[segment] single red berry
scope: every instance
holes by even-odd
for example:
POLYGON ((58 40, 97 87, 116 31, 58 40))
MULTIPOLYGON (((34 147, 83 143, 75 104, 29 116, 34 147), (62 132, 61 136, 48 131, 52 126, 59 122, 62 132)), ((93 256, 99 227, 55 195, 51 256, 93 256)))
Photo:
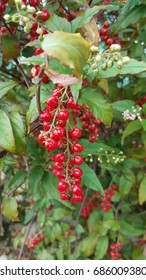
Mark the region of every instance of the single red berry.
POLYGON ((60 196, 61 200, 68 200, 69 199, 69 195, 65 193, 61 193, 60 196))
POLYGON ((47 20, 50 14, 49 14, 48 10, 42 10, 42 15, 40 17, 43 21, 47 20))
POLYGON ((30 76, 33 78, 37 76, 38 76, 38 75, 40 71, 40 66, 38 65, 34 65, 30 71, 30 76))
POLYGON ((57 162, 55 162, 54 165, 54 169, 56 169, 58 171, 62 171, 63 169, 63 165, 61 163, 57 162))
POLYGON ((74 101, 74 100, 71 96, 66 103, 67 107, 71 109, 76 109, 77 105, 74 101))
POLYGON ((88 138, 89 142, 94 142, 92 143, 96 142, 97 138, 97 136, 93 134, 91 134, 91 136, 90 134, 88 138))
POLYGON ((75 140, 81 137, 82 135, 82 133, 80 129, 78 128, 74 128, 71 130, 69 130, 69 137, 74 140, 75 140))
POLYGON ((58 88, 55 88, 52 92, 52 96, 59 98, 62 96, 62 95, 58 88))
POLYGON ((109 46, 111 46, 114 42, 115 41, 111 38, 109 38, 106 40, 106 44, 109 46))
POLYGON ((48 83, 49 81, 49 77, 45 74, 44 74, 41 79, 41 82, 44 83, 48 83))
POLYGON ((72 172, 72 176, 73 178, 77 178, 81 177, 83 173, 82 169, 77 167, 78 168, 74 168, 72 172))
POLYGON ((44 144, 45 140, 44 136, 40 133, 38 136, 38 141, 40 144, 44 144))
POLYGON ((63 163, 64 162, 66 158, 64 154, 61 152, 57 154, 56 153, 55 160, 56 162, 63 163))
POLYGON ((30 1, 30 6, 36 7, 39 3, 39 0, 30 0, 29 3, 30 1))
POLYGON ((78 155, 75 155, 73 159, 74 164, 78 165, 82 165, 84 160, 83 160, 82 156, 78 155))
POLYGON ((75 186, 74 184, 72 190, 73 194, 78 195, 80 196, 82 193, 82 187, 79 185, 75 184, 75 186))
POLYGON ((75 203, 80 202, 83 200, 83 195, 73 195, 70 201, 71 203, 75 203))
POLYGON ((64 137, 65 133, 63 128, 61 127, 56 127, 52 132, 52 138, 56 140, 59 140, 64 137))
POLYGON ((36 56, 44 52, 41 48, 37 48, 35 51, 35 54, 36 56))
POLYGON ((89 124, 88 129, 91 133, 95 133, 96 125, 94 123, 90 123, 92 124, 89 124))
POLYGON ((108 33, 108 29, 104 28, 103 28, 101 29, 100 30, 100 35, 107 35, 108 33))
POLYGON ((73 146, 72 148, 73 152, 75 152, 79 153, 83 151, 83 147, 80 143, 76 142, 73 146))
POLYGON ((7 6, 3 3, 0 3, 0 14, 1 14, 5 11, 6 7, 7 6))
POLYGON ((52 96, 48 98, 47 102, 46 102, 48 107, 49 107, 50 110, 52 110, 58 106, 58 101, 57 97, 53 96, 52 96))
POLYGON ((106 21, 103 23, 104 28, 108 28, 110 24, 108 23, 110 22, 106 21))
POLYGON ((0 1, 4 4, 7 4, 9 0, 2 0, 0 1))
POLYGON ((40 119, 45 122, 51 121, 53 119, 53 115, 46 110, 42 111, 42 112, 40 116, 40 119))
POLYGON ((57 187, 59 192, 63 192, 67 190, 69 186, 68 183, 64 182, 65 181, 60 181, 57 187))
POLYGON ((64 128, 66 125, 66 121, 62 120, 58 120, 56 123, 57 126, 64 128))
POLYGON ((50 125, 46 122, 44 122, 43 125, 43 130, 45 131, 49 131, 50 129, 50 125))
POLYGON ((53 139, 49 139, 45 144, 45 148, 50 151, 56 150, 57 146, 57 142, 53 139))
POLYGON ((58 118, 61 120, 68 120, 69 116, 69 111, 67 109, 63 109, 61 110, 60 110, 58 114, 58 118))

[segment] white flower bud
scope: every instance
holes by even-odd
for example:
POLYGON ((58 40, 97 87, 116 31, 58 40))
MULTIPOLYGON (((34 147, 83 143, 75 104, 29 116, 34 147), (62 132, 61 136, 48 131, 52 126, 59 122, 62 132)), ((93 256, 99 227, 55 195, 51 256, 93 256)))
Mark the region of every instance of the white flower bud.
POLYGON ((15 4, 17 5, 21 5, 22 4, 22 0, 15 0, 15 4))
POLYGON ((99 51, 98 47, 94 46, 91 46, 90 51, 93 52, 98 52, 99 51))
POLYGON ((11 16, 8 14, 6 14, 5 16, 4 14, 4 18, 7 22, 12 20, 12 16, 11 16))
POLYGON ((41 28, 37 28, 36 32, 39 34, 43 33, 42 32, 42 29, 41 28))
POLYGON ((26 23, 31 21, 30 20, 28 17, 23 17, 23 21, 26 23))
POLYGON ((117 63, 118 68, 121 69, 123 66, 123 61, 122 60, 118 60, 117 63))
POLYGON ((27 7, 27 12, 31 14, 34 14, 36 11, 37 10, 33 7, 29 5, 27 7))
POLYGON ((40 17, 42 15, 42 11, 37 11, 36 13, 36 17, 40 17))
POLYGON ((21 10, 26 11, 27 11, 27 6, 24 4, 21 5, 21 10))
POLYGON ((96 54, 95 61, 98 62, 102 60, 102 56, 98 54, 97 56, 96 54))
POLYGON ((113 52, 117 52, 115 51, 120 52, 121 50, 121 46, 118 44, 112 44, 110 47, 110 51, 113 52))
POLYGON ((130 57, 126 56, 122 58, 123 63, 128 63, 130 61, 130 57))

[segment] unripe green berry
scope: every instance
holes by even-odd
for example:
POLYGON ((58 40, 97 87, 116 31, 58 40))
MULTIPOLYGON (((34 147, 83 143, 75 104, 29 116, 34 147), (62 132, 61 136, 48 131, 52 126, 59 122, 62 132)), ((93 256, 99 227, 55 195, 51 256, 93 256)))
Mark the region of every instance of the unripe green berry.
POLYGON ((117 63, 118 68, 121 69, 123 66, 123 64, 122 60, 118 60, 117 63))
POLYGON ((37 10, 33 7, 29 5, 27 7, 27 12, 31 14, 34 14, 36 11, 37 10))
POLYGON ((112 44, 110 47, 110 51, 113 52, 120 52, 121 50, 121 46, 118 44, 112 44))
POLYGON ((98 62, 102 60, 102 56, 98 54, 97 56, 96 54, 95 61, 98 62))
POLYGON ((111 60, 107 62, 107 68, 111 68, 113 65, 113 61, 111 60))
POLYGON ((12 16, 9 15, 9 14, 5 14, 7 15, 4 15, 4 19, 8 22, 12 20, 12 16))
POLYGON ((101 70, 106 70, 107 68, 107 63, 103 63, 101 67, 103 69, 101 70))
POLYGON ((22 0, 15 0, 15 4, 17 5, 21 5, 22 4, 22 0))
POLYGON ((98 47, 94 46, 91 46, 90 51, 93 53, 97 53, 99 51, 98 47))
POLYGON ((21 10, 26 11, 27 11, 27 6, 24 4, 21 5, 21 10))
POLYGON ((130 60, 131 59, 127 56, 126 56, 122 58, 122 62, 124 63, 128 63, 130 60))

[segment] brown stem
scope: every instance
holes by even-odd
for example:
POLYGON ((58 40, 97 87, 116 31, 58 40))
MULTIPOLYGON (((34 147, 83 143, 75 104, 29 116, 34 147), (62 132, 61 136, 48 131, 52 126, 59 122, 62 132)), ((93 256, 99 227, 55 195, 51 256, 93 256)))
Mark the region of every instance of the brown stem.
POLYGON ((36 218, 37 218, 38 212, 36 212, 32 218, 31 222, 30 223, 26 232, 24 240, 19 252, 17 259, 17 260, 21 260, 21 259, 23 252, 25 244, 26 241, 28 237, 33 224, 36 218))
MULTIPOLYGON (((79 222, 80 216, 85 203, 88 195, 89 189, 87 186, 84 197, 79 210, 76 220, 74 226, 75 231, 76 231, 76 228, 79 222)), ((75 232, 75 238, 74 247, 73 260, 74 260, 76 259, 77 247, 78 244, 77 233, 75 232)))

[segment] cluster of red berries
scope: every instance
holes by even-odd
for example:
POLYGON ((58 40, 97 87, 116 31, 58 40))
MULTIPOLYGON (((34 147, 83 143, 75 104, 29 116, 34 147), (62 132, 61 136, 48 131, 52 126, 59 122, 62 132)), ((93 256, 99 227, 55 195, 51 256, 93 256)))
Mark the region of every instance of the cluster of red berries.
POLYGON ((41 112, 40 119, 42 122, 43 128, 40 132, 38 136, 38 140, 40 144, 44 147, 50 152, 57 151, 56 155, 49 154, 50 160, 54 162, 53 168, 51 169, 58 179, 60 180, 58 186, 58 191, 60 192, 60 196, 62 200, 70 200, 71 203, 74 203, 82 201, 83 197, 82 187, 80 185, 83 172, 80 167, 83 163, 83 159, 80 154, 83 150, 83 145, 77 140, 82 137, 82 132, 80 128, 76 127, 77 119, 81 120, 82 128, 87 129, 90 133, 89 137, 89 141, 94 142, 96 141, 98 131, 97 126, 101 123, 98 119, 93 116, 87 105, 80 106, 78 103, 75 103, 71 92, 61 85, 59 85, 52 91, 52 95, 48 98, 47 102, 47 107, 41 112))
POLYGON ((107 211, 111 210, 112 206, 111 200, 115 193, 115 189, 116 191, 118 187, 116 184, 114 184, 108 189, 104 190, 104 192, 105 196, 101 199, 101 203, 100 205, 102 208, 103 212, 109 212, 107 211))
POLYGON ((121 254, 122 253, 118 252, 122 250, 122 243, 120 242, 116 242, 118 243, 111 244, 109 250, 110 248, 109 254, 110 252, 111 260, 123 260, 123 258, 121 258, 121 254))
POLYGON ((146 95, 144 96, 135 102, 135 103, 141 107, 146 103, 146 95))
POLYGON ((6 9, 6 5, 8 2, 8 0, 1 0, 0 5, 0 15, 1 17, 6 9))
POLYGON ((82 207, 81 216, 83 217, 87 220, 89 216, 89 215, 92 211, 93 208, 97 208, 99 205, 98 201, 100 197, 100 193, 96 193, 94 194, 93 195, 93 196, 87 199, 86 199, 83 209, 82 207))
POLYGON ((140 247, 145 245, 146 244, 146 240, 137 240, 136 243, 137 246, 140 247))
POLYGON ((106 43, 105 44, 108 46, 111 46, 113 44, 117 44, 121 45, 122 43, 122 39, 121 41, 118 37, 118 34, 114 34, 112 38, 111 35, 111 33, 109 29, 110 23, 107 21, 106 20, 103 24, 103 26, 99 31, 100 36, 102 41, 106 43))
POLYGON ((45 239, 45 236, 38 234, 35 238, 31 240, 31 243, 28 239, 26 242, 30 244, 28 244, 28 249, 32 250, 33 249, 45 239))
MULTIPOLYGON (((39 65, 35 65, 31 68, 30 73, 31 78, 39 77, 40 80, 41 78, 41 82, 44 83, 48 83, 49 81, 49 79, 47 75, 42 72, 40 67, 39 65)), ((41 54, 39 53, 43 52, 40 50, 43 50, 39 48, 35 50, 37 51, 36 52, 40 52, 36 54, 35 52, 35 55, 41 54)))

